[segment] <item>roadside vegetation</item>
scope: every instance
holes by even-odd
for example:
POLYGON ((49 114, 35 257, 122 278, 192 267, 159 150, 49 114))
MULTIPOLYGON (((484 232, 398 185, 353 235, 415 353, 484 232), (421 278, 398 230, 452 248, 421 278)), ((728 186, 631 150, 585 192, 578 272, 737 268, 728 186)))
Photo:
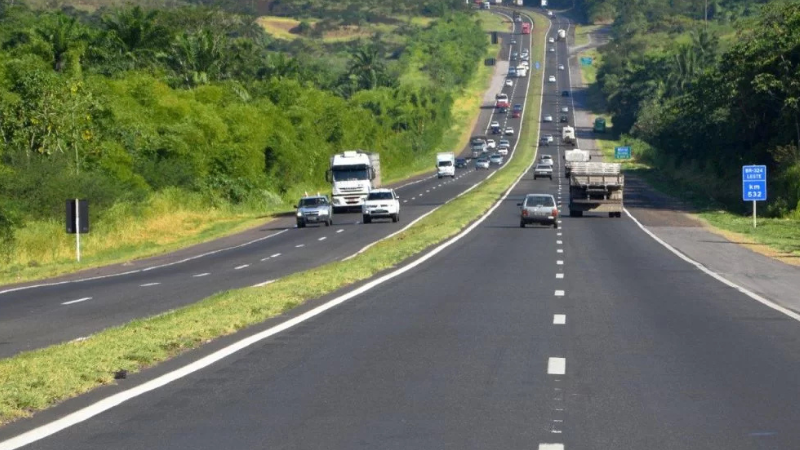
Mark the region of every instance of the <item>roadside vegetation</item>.
POLYGON ((458 100, 474 93, 476 72, 490 47, 479 18, 461 3, 449 0, 403 1, 388 4, 369 2, 314 3, 294 1, 253 5, 272 15, 336 17, 341 26, 393 23, 390 35, 377 31, 367 39, 331 42, 316 38, 288 41, 270 36, 256 21, 256 15, 227 4, 213 9, 180 3, 171 8, 150 11, 134 5, 85 11, 66 6, 58 11, 37 11, 17 1, 0 0, 0 285, 159 253, 245 228, 273 213, 284 211, 304 192, 328 191, 324 176, 330 154, 354 147, 380 152, 385 181, 398 180, 428 167, 431 155, 459 140, 451 134, 461 113, 458 100), (83 237, 83 264, 74 263, 73 240, 62 232, 66 198, 89 198, 92 231, 83 237))
MULTIPOLYGON (((122 369, 136 372, 199 346, 211 339, 238 331, 280 314, 310 299, 317 298, 396 266, 409 257, 456 234, 488 210, 533 161, 538 135, 539 110, 543 72, 534 72, 529 78, 530 88, 520 140, 514 157, 497 173, 471 192, 454 200, 401 234, 381 242, 347 262, 336 262, 302 273, 294 274, 262 287, 239 289, 219 294, 193 305, 103 331, 81 341, 67 343, 25 353, 0 361, 0 423, 6 423, 32 414, 69 398, 113 382, 113 372, 122 369)), ((547 21, 537 15, 531 59, 543 60, 543 42, 547 21)))
POLYGON ((608 155, 618 143, 632 145, 636 161, 627 165, 655 186, 671 186, 671 193, 696 202, 707 222, 718 228, 747 235, 752 241, 767 244, 783 254, 800 255, 800 92, 800 60, 796 56, 800 47, 800 3, 778 1, 722 0, 709 2, 707 11, 703 2, 624 2, 616 0, 582 0, 581 5, 592 23, 611 23, 612 41, 599 49, 598 68, 586 71, 585 81, 596 83, 589 90, 601 94, 602 105, 614 123, 611 132, 598 141, 608 155), (748 164, 766 164, 769 172, 769 201, 757 204, 763 226, 753 231, 750 219, 751 204, 741 199, 741 167, 748 164))

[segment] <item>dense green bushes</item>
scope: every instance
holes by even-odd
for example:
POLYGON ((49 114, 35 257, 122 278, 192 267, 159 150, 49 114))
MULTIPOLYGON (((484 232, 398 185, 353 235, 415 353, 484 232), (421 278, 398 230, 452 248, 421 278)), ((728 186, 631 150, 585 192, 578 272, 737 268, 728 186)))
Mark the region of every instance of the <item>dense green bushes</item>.
POLYGON ((735 209, 742 208, 740 181, 741 166, 747 164, 767 164, 770 172, 770 200, 767 207, 772 215, 784 215, 800 208, 800 90, 800 6, 797 2, 766 2, 747 0, 709 1, 707 13, 703 3, 642 1, 622 3, 614 0, 583 0, 591 18, 601 19, 605 10, 614 12, 613 40, 602 49, 603 64, 598 73, 598 82, 606 97, 617 134, 628 133, 652 146, 647 153, 649 162, 680 177, 684 171, 695 180, 703 180, 703 188, 716 198, 735 209))
POLYGON ((323 188, 329 156, 343 149, 360 148, 381 152, 384 169, 391 174, 436 151, 444 132, 451 126, 450 110, 454 93, 468 81, 487 48, 487 39, 476 20, 468 14, 450 14, 424 27, 407 28, 405 45, 391 50, 381 41, 367 45, 356 43, 337 50, 342 65, 323 65, 311 58, 272 51, 270 38, 246 16, 196 8, 150 13, 137 8, 88 15, 32 12, 22 7, 11 7, 0 18, 0 195, 0 240, 25 221, 60 219, 65 198, 91 198, 95 219, 120 202, 134 204, 163 189, 178 189, 201 194, 208 204, 263 204, 263 198, 292 198, 305 190, 323 188))

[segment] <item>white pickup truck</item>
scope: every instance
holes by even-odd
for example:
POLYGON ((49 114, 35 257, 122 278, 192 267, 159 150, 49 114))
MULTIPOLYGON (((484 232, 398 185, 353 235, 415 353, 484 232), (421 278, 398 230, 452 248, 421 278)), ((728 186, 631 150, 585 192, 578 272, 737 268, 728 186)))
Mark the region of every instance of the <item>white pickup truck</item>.
POLYGON ((398 222, 400 217, 400 205, 399 198, 393 189, 375 189, 370 192, 362 208, 362 215, 363 223, 368 224, 374 219, 379 218, 385 218, 390 219, 394 222, 398 222))

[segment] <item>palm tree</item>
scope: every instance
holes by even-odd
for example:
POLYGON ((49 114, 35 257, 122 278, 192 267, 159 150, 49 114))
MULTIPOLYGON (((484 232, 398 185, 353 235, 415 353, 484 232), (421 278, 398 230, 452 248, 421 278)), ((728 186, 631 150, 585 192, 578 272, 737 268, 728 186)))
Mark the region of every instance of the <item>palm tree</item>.
POLYGON ((53 58, 53 68, 58 72, 62 72, 65 66, 68 54, 71 50, 75 49, 81 45, 85 34, 77 22, 77 18, 73 17, 68 17, 63 14, 57 14, 56 19, 54 23, 46 24, 36 29, 37 34, 46 42, 50 45, 53 58))
POLYGON ((361 88, 370 90, 382 85, 385 78, 386 68, 380 56, 380 51, 377 45, 372 44, 370 45, 363 45, 351 52, 351 60, 348 73, 357 77, 361 88))
POLYGON ((145 50, 153 50, 166 45, 169 40, 169 31, 157 22, 158 11, 154 10, 146 13, 139 5, 130 9, 119 11, 113 16, 103 17, 103 24, 116 42, 122 47, 123 51, 129 54, 145 50))
POLYGON ((219 77, 224 61, 224 36, 219 36, 208 29, 192 33, 186 32, 177 37, 173 45, 169 60, 176 73, 188 87, 194 86, 208 82, 219 77))

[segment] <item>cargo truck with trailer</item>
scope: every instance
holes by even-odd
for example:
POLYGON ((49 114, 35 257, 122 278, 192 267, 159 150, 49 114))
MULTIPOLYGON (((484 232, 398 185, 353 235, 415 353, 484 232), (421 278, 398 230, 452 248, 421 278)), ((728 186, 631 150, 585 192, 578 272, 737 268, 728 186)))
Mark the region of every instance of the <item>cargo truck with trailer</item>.
POLYGON ((609 217, 620 217, 623 210, 624 175, 621 170, 621 164, 617 163, 589 162, 576 162, 572 164, 569 180, 570 184, 570 192, 569 203, 570 217, 580 217, 586 212, 608 213, 609 217))

